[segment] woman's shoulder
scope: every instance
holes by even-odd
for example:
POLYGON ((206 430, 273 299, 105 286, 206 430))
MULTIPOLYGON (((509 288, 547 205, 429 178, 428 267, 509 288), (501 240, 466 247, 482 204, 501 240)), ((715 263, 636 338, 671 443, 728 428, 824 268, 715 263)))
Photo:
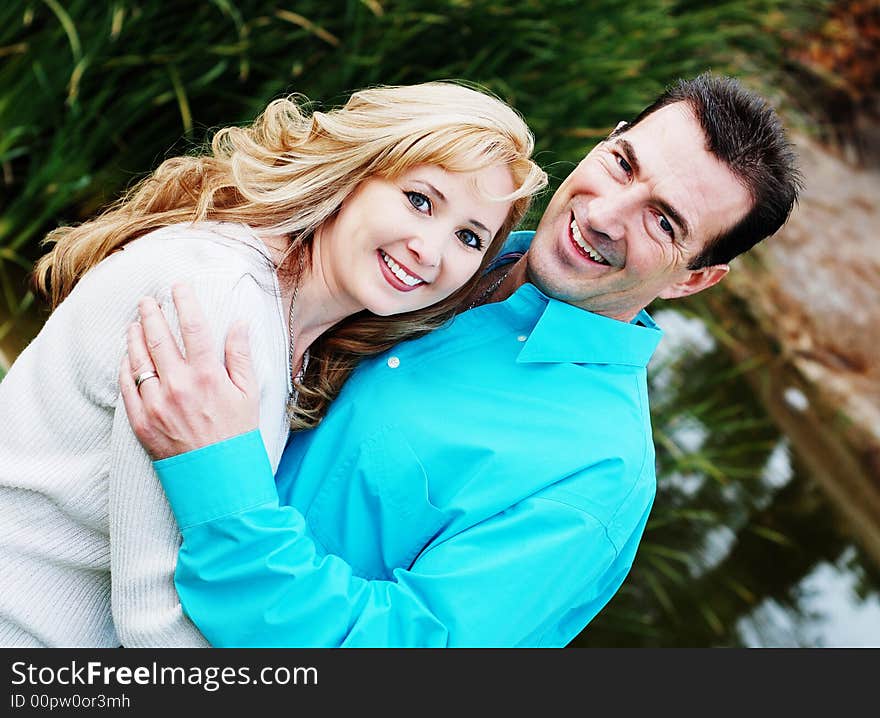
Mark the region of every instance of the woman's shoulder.
POLYGON ((277 280, 268 251, 250 227, 231 223, 207 222, 162 227, 132 241, 87 272, 68 298, 78 305, 107 301, 116 304, 135 306, 138 298, 149 294, 158 298, 169 296, 171 285, 180 282, 204 287, 213 297, 234 292, 252 303, 272 303, 278 293, 277 280))
POLYGON ((86 286, 103 285, 110 291, 125 286, 152 291, 154 286, 170 286, 174 282, 215 281, 225 284, 236 283, 245 277, 260 286, 273 288, 276 283, 274 266, 266 247, 249 226, 231 223, 206 222, 202 223, 172 225, 160 228, 129 242, 120 250, 107 257, 86 274, 80 284, 86 286))
POLYGON ((126 255, 129 261, 153 263, 166 266, 171 262, 193 263, 193 267, 225 269, 229 271, 258 269, 271 270, 272 262, 267 249, 252 228, 244 224, 227 222, 200 222, 169 225, 152 231, 127 244, 119 254, 126 255))

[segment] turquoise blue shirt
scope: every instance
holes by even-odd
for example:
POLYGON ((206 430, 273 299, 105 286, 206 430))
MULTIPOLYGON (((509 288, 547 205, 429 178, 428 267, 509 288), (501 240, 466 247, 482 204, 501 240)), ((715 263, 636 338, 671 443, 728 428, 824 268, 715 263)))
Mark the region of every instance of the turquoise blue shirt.
MULTIPOLYGON (((274 480, 258 431, 155 463, 184 537, 175 578, 184 609, 212 644, 226 646, 565 646, 618 590, 630 568, 654 498, 655 480, 645 369, 661 333, 644 311, 629 325, 550 299, 528 283, 508 299, 466 311, 444 328, 361 363, 317 429, 291 437, 274 480)), ((533 233, 514 233, 504 250, 526 248, 533 233)))

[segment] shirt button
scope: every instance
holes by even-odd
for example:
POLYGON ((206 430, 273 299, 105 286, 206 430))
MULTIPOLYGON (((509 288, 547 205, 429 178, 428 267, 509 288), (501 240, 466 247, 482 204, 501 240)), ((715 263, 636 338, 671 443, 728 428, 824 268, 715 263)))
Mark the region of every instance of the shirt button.
POLYGON ((528 338, 528 336, 526 335, 519 335, 516 339, 520 342, 525 342, 528 338))
POLYGON ((396 368, 400 366, 400 361, 398 357, 394 356, 388 358, 387 363, 388 367, 392 368, 396 368))

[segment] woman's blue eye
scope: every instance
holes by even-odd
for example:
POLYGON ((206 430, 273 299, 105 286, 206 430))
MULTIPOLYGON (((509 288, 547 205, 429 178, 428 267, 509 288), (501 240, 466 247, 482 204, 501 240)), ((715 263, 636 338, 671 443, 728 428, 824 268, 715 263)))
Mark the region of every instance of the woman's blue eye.
POLYGON ((406 191, 405 194, 413 207, 417 210, 424 213, 430 213, 432 208, 431 205, 431 200, 424 194, 414 191, 406 191))
POLYGON ((462 229, 457 232, 458 237, 465 245, 479 250, 483 248, 483 243, 481 239, 477 234, 470 230, 462 229))

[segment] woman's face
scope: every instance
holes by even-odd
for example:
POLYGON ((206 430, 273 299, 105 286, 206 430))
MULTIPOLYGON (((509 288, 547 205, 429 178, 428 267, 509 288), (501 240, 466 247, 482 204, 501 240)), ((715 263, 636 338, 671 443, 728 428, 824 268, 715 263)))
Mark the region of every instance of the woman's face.
POLYGON ((418 165, 393 180, 374 177, 365 181, 345 200, 336 216, 322 227, 318 235, 319 251, 326 279, 341 298, 378 315, 390 315, 420 309, 446 298, 474 275, 492 239, 507 218, 512 203, 489 200, 488 196, 504 196, 514 191, 514 185, 509 170, 500 165, 465 173, 450 172, 433 165, 418 165))

